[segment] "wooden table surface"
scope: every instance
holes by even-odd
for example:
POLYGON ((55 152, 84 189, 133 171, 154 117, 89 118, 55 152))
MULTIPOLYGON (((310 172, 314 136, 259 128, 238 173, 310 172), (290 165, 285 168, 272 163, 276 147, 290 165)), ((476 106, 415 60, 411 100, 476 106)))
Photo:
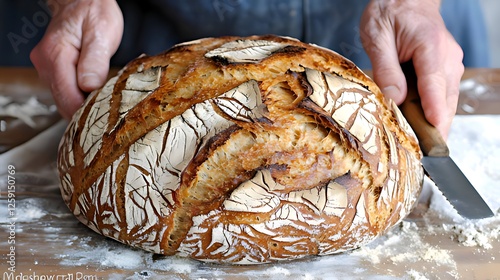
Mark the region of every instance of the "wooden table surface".
MULTIPOLYGON (((25 144, 0 155, 0 266, 0 277, 6 279, 111 279, 333 279, 500 279, 500 241, 498 236, 489 242, 489 246, 466 246, 457 240, 457 235, 452 234, 454 222, 452 218, 429 212, 427 202, 424 198, 402 226, 398 226, 365 249, 333 256, 316 257, 292 262, 254 266, 235 266, 208 264, 174 257, 157 259, 151 254, 125 246, 94 233, 76 220, 61 200, 55 165, 55 160, 59 138, 65 127, 65 122, 59 122, 25 144), (15 219, 11 219, 8 197, 8 165, 15 169, 15 219)), ((500 74, 500 69, 467 69, 463 79, 476 83, 487 82, 490 90, 497 91, 492 95, 477 91, 475 87, 460 96, 459 114, 500 114, 500 74), (465 102, 471 106, 460 107, 465 102)), ((0 96, 37 96, 44 102, 52 102, 47 88, 39 82, 35 70, 28 68, 0 68, 0 96)), ((494 226, 500 227, 498 220, 487 222, 494 226)))

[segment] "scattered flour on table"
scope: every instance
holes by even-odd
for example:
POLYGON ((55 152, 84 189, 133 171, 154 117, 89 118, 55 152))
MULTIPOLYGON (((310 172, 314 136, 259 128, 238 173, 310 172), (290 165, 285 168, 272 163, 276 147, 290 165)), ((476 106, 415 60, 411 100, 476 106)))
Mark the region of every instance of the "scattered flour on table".
POLYGON ((75 267, 93 264, 99 265, 103 268, 107 268, 136 269, 144 265, 143 259, 146 257, 146 253, 121 246, 111 246, 103 242, 98 242, 101 244, 93 245, 87 245, 83 239, 81 242, 76 242, 72 244, 72 248, 67 250, 59 256, 61 260, 60 264, 62 265, 75 267))
POLYGON ((413 222, 407 221, 403 221, 398 228, 395 228, 385 235, 381 237, 373 243, 354 251, 350 254, 370 263, 374 267, 401 266, 406 269, 406 279, 410 279, 421 280, 433 278, 432 272, 437 267, 451 278, 458 279, 458 274, 457 265, 451 251, 443 249, 436 245, 432 245, 423 240, 422 233, 427 229, 418 226, 413 222))
MULTIPOLYGON (((358 258, 347 254, 319 257, 278 264, 267 264, 255 266, 240 266, 205 263, 182 257, 171 256, 154 260, 152 254, 138 249, 134 249, 118 243, 98 238, 79 238, 75 237, 68 241, 68 249, 58 256, 61 265, 75 267, 92 265, 104 270, 108 268, 134 270, 135 275, 126 279, 145 279, 150 278, 161 279, 161 275, 172 275, 173 279, 249 279, 260 279, 287 280, 296 277, 307 280, 320 279, 350 279, 354 276, 363 277, 367 272, 361 268, 358 258)), ((110 275, 110 279, 125 279, 123 274, 110 275)), ((380 277, 376 279, 395 279, 380 277)))
POLYGON ((408 271, 408 276, 411 277, 412 280, 427 280, 430 279, 426 277, 426 276, 419 272, 415 270, 412 269, 408 271))
POLYGON ((465 246, 472 247, 478 247, 489 250, 494 248, 491 243, 494 240, 500 240, 500 215, 494 216, 496 217, 481 220, 476 222, 468 221, 458 224, 444 224, 443 227, 446 230, 452 233, 452 239, 456 240, 461 244, 465 246))
POLYGON ((369 260, 372 264, 379 264, 383 262, 389 262, 393 264, 410 263, 418 262, 431 263, 440 266, 448 266, 453 269, 456 269, 456 264, 451 253, 447 250, 442 249, 424 242, 419 234, 419 228, 413 222, 403 221, 399 229, 395 229, 379 239, 385 239, 379 244, 374 247, 369 245, 361 248, 353 252, 353 255, 362 257, 369 260), (401 246, 403 244, 406 246, 401 246))
POLYGON ((493 248, 491 242, 495 240, 500 240, 500 212, 497 212, 494 217, 477 220, 468 220, 458 215, 458 214, 444 197, 440 194, 438 189, 434 185, 435 191, 431 199, 428 212, 425 217, 430 220, 438 218, 446 222, 439 225, 434 225, 428 221, 426 231, 433 232, 444 232, 449 234, 451 239, 456 241, 464 246, 471 247, 477 247, 488 250, 493 248))
POLYGON ((139 249, 132 248, 122 244, 106 239, 100 237, 96 238, 89 237, 81 238, 75 236, 66 242, 69 248, 57 257, 61 259, 60 264, 66 266, 83 266, 91 264, 96 265, 102 268, 116 268, 134 270, 140 270, 146 268, 153 270, 168 271, 181 274, 189 274, 195 269, 198 262, 187 259, 173 257, 157 260, 153 260, 153 254, 139 249))
POLYGON ((39 200, 35 198, 25 198, 21 199, 17 199, 15 207, 14 216, 12 216, 8 212, 7 201, 2 199, 0 206, 0 224, 10 222, 11 216, 17 223, 36 222, 41 218, 48 214, 41 204, 39 200))
POLYGON ((270 274, 280 274, 286 276, 292 275, 291 274, 291 272, 289 270, 282 267, 276 266, 275 266, 271 268, 266 271, 270 274))
POLYGON ((470 220, 459 216, 455 209, 450 204, 445 197, 440 194, 438 188, 436 187, 435 192, 430 201, 429 209, 426 215, 429 220, 438 217, 445 222, 440 225, 428 225, 427 231, 443 231, 449 234, 451 239, 456 241, 463 246, 472 247, 476 247, 489 250, 493 248, 492 241, 496 241, 500 240, 500 212, 497 211, 495 216, 477 220, 470 220))
POLYGON ((500 115, 482 115, 472 116, 468 115, 466 116, 456 116, 453 121, 448 138, 448 144, 450 151, 450 155, 463 172, 495 213, 500 207, 500 115))
POLYGON ((430 202, 428 215, 438 216, 446 222, 429 230, 443 230, 450 233, 450 238, 465 246, 486 249, 493 249, 492 241, 499 240, 500 236, 500 116, 479 115, 477 116, 456 116, 452 124, 448 141, 451 156, 459 167, 496 215, 494 217, 477 220, 467 220, 459 215, 435 186, 433 186, 433 195, 430 202))
POLYGON ((37 97, 31 97, 24 102, 20 103, 12 98, 5 96, 0 95, 0 116, 4 116, 13 117, 21 120, 28 125, 32 127, 36 127, 36 124, 32 117, 42 115, 48 115, 56 111, 56 106, 54 105, 48 106, 38 101, 37 97))
POLYGON ((23 199, 16 210, 16 218, 18 222, 34 222, 48 214, 47 213, 41 206, 36 199, 32 199, 28 198, 29 199, 23 199))

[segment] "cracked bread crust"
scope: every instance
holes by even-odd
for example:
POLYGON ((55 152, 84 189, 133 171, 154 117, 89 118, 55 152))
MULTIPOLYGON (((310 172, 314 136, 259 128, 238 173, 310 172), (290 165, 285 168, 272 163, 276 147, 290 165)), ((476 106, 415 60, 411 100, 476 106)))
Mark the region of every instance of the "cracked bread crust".
POLYGON ((420 162, 421 154, 415 135, 392 101, 386 101, 377 86, 350 61, 332 51, 290 38, 269 36, 207 38, 180 44, 157 56, 142 56, 132 61, 102 88, 93 92, 69 124, 60 144, 58 166, 60 173, 62 197, 78 219, 95 231, 124 243, 160 254, 170 255, 177 254, 205 261, 251 264, 336 253, 356 248, 369 242, 406 217, 417 200, 423 182, 423 170, 420 162))

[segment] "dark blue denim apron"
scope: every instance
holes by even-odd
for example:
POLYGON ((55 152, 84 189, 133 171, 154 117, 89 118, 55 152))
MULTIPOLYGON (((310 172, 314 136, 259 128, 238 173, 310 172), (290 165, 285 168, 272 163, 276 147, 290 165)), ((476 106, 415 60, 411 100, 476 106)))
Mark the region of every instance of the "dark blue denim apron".
MULTIPOLYGON (((233 35, 273 34, 294 37, 303 41, 317 44, 334 50, 344 55, 363 68, 370 68, 370 63, 361 43, 359 25, 361 15, 369 0, 215 0, 152 0, 144 1, 122 0, 118 3, 122 6, 126 23, 125 34, 121 48, 115 58, 115 62, 122 64, 131 59, 130 54, 137 55, 144 52, 150 54, 158 53, 176 43, 203 37, 233 35)), ((442 14, 449 29, 465 51, 464 63, 468 66, 486 66, 489 61, 488 42, 481 9, 477 1, 471 0, 442 0, 442 14)))

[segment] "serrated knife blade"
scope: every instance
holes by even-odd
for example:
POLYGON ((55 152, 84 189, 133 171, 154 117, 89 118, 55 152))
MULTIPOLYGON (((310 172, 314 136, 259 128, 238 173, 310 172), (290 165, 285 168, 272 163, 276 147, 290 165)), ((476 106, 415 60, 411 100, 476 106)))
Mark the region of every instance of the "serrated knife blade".
POLYGON ((403 73, 405 73, 408 89, 406 99, 400 107, 403 114, 414 131, 417 136, 423 155, 422 163, 426 173, 461 216, 470 219, 479 219, 494 216, 493 212, 474 187, 462 172, 449 155, 449 150, 439 131, 426 120, 418 93, 417 84, 417 78, 413 66, 412 61, 402 64, 403 73))

